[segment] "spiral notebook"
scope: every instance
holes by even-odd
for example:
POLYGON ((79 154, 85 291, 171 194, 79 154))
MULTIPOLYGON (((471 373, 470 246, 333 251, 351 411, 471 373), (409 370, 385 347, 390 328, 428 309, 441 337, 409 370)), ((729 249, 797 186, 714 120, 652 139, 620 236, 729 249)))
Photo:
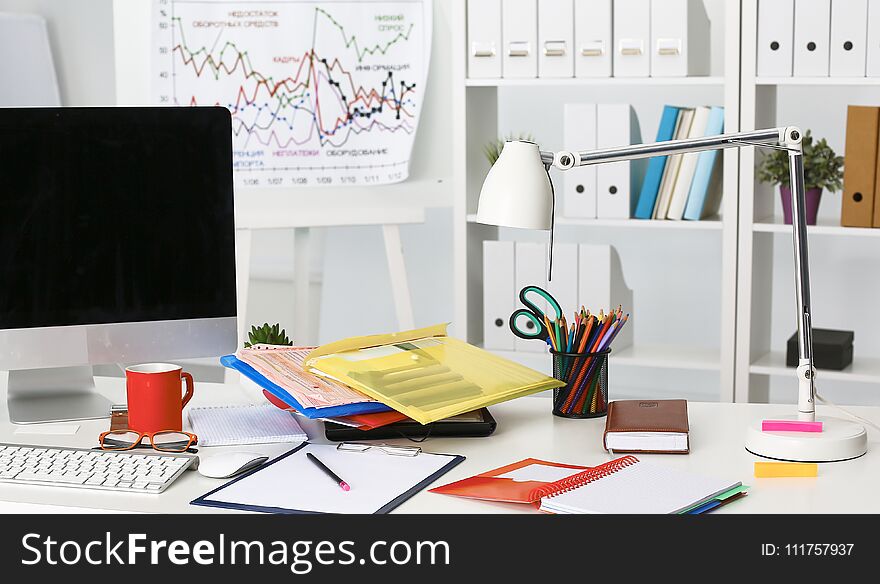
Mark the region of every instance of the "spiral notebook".
POLYGON ((544 512, 560 514, 587 513, 703 513, 744 496, 747 488, 738 482, 706 477, 664 466, 640 461, 631 455, 594 467, 583 467, 532 459, 528 459, 433 489, 437 493, 502 502, 531 503, 544 512))
POLYGON ((270 404, 259 405, 239 405, 204 407, 192 407, 188 413, 189 422, 193 432, 197 435, 200 446, 220 446, 271 443, 297 443, 306 441, 308 437, 291 412, 281 410, 270 404))
POLYGON ((715 500, 723 501, 744 494, 742 483, 685 472, 666 466, 641 461, 631 456, 626 456, 572 476, 539 490, 541 511, 559 514, 588 513, 641 514, 679 514, 706 507, 715 500))

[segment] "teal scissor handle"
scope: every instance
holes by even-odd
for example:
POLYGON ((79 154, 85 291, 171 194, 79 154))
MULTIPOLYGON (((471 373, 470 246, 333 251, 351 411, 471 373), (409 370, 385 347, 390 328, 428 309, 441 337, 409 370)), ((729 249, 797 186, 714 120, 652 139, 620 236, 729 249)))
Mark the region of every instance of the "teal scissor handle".
POLYGON ((512 313, 509 322, 510 329, 517 337, 528 340, 535 339, 545 341, 551 336, 544 320, 545 313, 527 296, 530 294, 536 294, 547 302, 549 308, 553 310, 554 315, 552 319, 548 317, 551 322, 555 322, 562 317, 563 313, 559 304, 553 296, 538 286, 526 286, 519 292, 519 300, 526 308, 517 310, 512 313), (520 317, 525 317, 527 321, 525 331, 519 324, 520 317), (530 322, 533 326, 531 328, 527 327, 530 322))

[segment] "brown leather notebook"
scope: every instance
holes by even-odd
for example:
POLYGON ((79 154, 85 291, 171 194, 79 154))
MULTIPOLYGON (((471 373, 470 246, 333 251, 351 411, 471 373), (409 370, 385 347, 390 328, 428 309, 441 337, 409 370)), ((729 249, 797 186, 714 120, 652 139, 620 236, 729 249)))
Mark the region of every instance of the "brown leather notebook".
POLYGON ((612 401, 608 407, 603 443, 605 449, 615 452, 650 453, 675 453, 688 454, 689 447, 687 400, 622 400, 612 401))

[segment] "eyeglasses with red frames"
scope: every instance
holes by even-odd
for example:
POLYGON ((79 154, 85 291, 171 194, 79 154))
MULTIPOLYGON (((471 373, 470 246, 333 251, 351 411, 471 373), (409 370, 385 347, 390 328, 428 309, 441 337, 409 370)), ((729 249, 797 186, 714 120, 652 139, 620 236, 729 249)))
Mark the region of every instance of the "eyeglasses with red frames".
POLYGON ((114 451, 123 451, 142 447, 142 443, 145 438, 149 438, 149 443, 152 448, 160 452, 177 453, 185 452, 199 442, 196 435, 191 433, 173 430, 154 432, 140 432, 132 430, 123 429, 121 430, 113 430, 102 433, 99 437, 100 446, 103 450, 114 451))

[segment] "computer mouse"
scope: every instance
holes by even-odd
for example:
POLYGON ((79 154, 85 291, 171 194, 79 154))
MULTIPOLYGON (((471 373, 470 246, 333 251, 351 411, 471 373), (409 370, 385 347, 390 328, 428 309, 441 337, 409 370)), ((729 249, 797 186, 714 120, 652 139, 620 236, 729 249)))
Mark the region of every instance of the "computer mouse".
POLYGON ((204 458, 200 457, 198 472, 202 475, 211 478, 228 478, 254 468, 264 463, 270 457, 263 455, 250 452, 228 452, 204 458))

